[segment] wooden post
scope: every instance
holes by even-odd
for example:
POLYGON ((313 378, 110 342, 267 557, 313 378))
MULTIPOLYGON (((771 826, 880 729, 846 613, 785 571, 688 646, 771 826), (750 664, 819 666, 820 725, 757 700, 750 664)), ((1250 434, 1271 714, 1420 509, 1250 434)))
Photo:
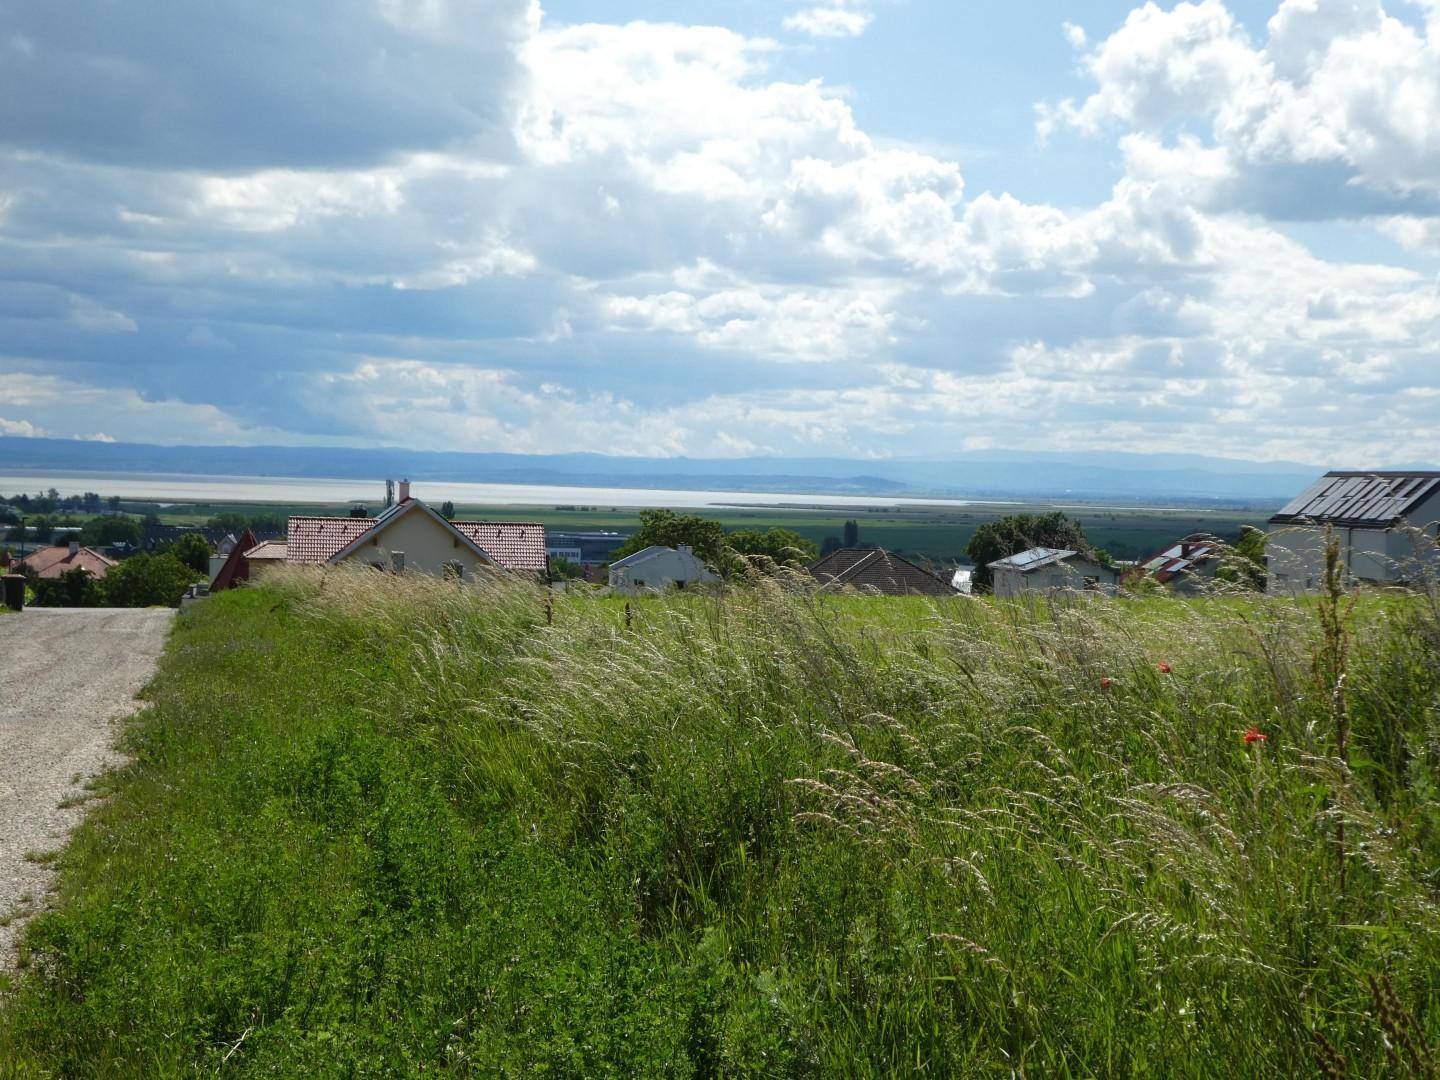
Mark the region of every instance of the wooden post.
POLYGON ((553 592, 547 588, 545 599, 545 607, 546 625, 549 626, 553 624, 553 592))
POLYGON ((625 628, 627 631, 631 629, 632 621, 632 611, 630 602, 626 601, 624 612, 625 616, 625 628))

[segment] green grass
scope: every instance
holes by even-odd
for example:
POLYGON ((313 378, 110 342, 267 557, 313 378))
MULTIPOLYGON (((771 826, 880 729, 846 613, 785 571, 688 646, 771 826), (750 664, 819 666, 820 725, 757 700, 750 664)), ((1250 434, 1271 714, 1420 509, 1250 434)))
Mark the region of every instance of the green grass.
POLYGON ((1440 617, 1425 600, 1373 597, 1356 607, 1347 687, 1351 769, 1334 758, 1330 690, 1315 683, 1316 605, 1254 600, 993 603, 807 596, 763 586, 629 603, 578 592, 559 599, 548 627, 539 590, 519 584, 471 586, 347 571, 287 572, 185 611, 128 742, 134 756, 62 856, 60 902, 27 930, 23 969, 0 1016, 0 1059, 21 1075, 89 1076, 494 1074, 575 1076, 1286 1075, 1315 1071, 1320 1038, 1344 1055, 1350 1075, 1380 1075, 1440 1039, 1440 617))

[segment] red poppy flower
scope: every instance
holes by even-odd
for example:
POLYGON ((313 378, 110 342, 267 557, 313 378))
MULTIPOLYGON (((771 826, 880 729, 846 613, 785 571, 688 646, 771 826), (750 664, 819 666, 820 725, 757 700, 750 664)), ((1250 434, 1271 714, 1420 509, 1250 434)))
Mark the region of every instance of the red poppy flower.
POLYGON ((1251 727, 1243 734, 1243 741, 1248 745, 1259 742, 1267 742, 1268 736, 1257 728, 1251 727))
POLYGON ((1113 684, 1113 680, 1107 677, 1100 680, 1100 688, 1106 691, 1110 690, 1113 684))
POLYGON ((1169 674, 1173 672, 1171 666, 1168 662, 1162 661, 1157 664, 1158 672, 1165 674, 1169 674))

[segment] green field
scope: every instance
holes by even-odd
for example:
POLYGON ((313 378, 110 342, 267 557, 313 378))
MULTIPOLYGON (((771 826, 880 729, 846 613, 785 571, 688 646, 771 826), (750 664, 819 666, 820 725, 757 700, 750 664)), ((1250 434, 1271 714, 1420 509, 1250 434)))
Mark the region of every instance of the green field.
MULTIPOLYGON (((784 527, 793 529, 820 546, 827 537, 840 537, 846 519, 859 522, 861 543, 878 545, 900 553, 944 562, 963 561, 965 545, 979 524, 1016 511, 1043 512, 1053 508, 1050 504, 979 504, 961 509, 935 508, 824 510, 730 508, 692 511, 722 521, 728 529, 784 527)), ((1252 509, 1126 508, 1098 504, 1064 505, 1065 512, 1081 521, 1091 542, 1119 559, 1143 559, 1189 533, 1203 531, 1234 540, 1243 525, 1263 526, 1270 511, 1252 509)), ((638 510, 598 507, 592 509, 465 505, 456 507, 459 516, 498 520, 539 521, 552 530, 611 530, 628 533, 639 526, 638 510)), ((215 515, 228 512, 284 518, 292 514, 345 514, 349 504, 165 503, 124 503, 125 512, 139 515, 153 513, 165 524, 203 525, 215 515)), ((78 523, 89 515, 69 515, 78 523)), ((806 496, 796 496, 797 504, 806 501, 806 496)))
POLYGON ((281 569, 263 586, 220 595, 182 613, 145 710, 129 728, 132 755, 61 859, 58 904, 28 928, 22 970, 0 1003, 0 1059, 18 1076, 368 1076, 431 1073, 528 1076, 1159 1076, 1426 1075, 1440 1039, 1440 613, 1426 598, 1367 596, 1355 607, 1259 598, 1005 602, 815 596, 771 583, 631 602, 577 590, 554 600, 526 583, 459 585, 419 577, 281 569), (1340 616, 1344 635, 1321 633, 1324 614, 1340 616))

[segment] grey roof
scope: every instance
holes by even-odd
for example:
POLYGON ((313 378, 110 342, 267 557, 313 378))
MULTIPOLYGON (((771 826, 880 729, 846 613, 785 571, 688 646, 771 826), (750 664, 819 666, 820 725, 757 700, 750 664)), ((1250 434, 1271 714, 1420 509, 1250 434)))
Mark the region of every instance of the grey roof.
POLYGON ((662 545, 652 545, 610 563, 611 569, 626 567, 645 560, 662 553, 676 553, 677 549, 662 545))
POLYGON ((1079 553, 1069 549, 1055 549, 1044 547, 1036 547, 987 564, 990 569, 1015 569, 1026 572, 1062 561, 1079 553))
POLYGON ((1307 522, 1366 525, 1386 527, 1394 525, 1440 489, 1440 472, 1381 472, 1331 471, 1324 476, 1270 519, 1273 524, 1307 522))
POLYGON ((822 585, 839 587, 851 586, 870 590, 886 595, 955 595, 957 590, 953 586, 899 555, 880 549, 841 548, 819 560, 808 570, 822 585))

